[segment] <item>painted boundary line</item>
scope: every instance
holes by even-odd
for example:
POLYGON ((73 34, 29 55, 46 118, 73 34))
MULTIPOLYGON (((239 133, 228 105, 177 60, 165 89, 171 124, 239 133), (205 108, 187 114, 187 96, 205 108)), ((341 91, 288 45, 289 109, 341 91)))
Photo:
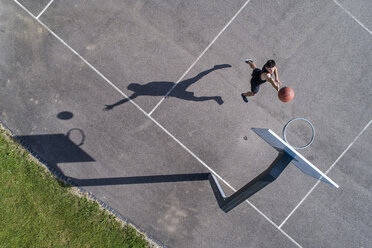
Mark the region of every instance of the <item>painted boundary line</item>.
MULTIPOLYGON (((131 103, 135 106, 151 120, 160 128, 179 144, 205 167, 218 178, 223 182, 231 189, 235 192, 236 191, 231 185, 215 172, 199 158, 176 138, 166 129, 151 116, 147 113, 138 105, 133 101, 123 92, 115 85, 100 72, 72 48, 63 40, 48 27, 42 22, 38 19, 26 8, 16 0, 12 0, 20 7, 32 17, 58 40, 63 44, 73 53, 82 60, 85 64, 99 75, 103 79, 122 95, 127 98, 128 98, 131 103)), ((296 245, 301 248, 303 247, 299 244, 284 231, 276 224, 262 212, 250 202, 247 199, 246 202, 262 216, 278 230, 296 245)), ((245 3, 247 4, 250 0, 245 3)))
MULTIPOLYGON (((330 167, 325 173, 327 175, 330 171, 339 161, 352 146, 364 132, 365 132, 372 122, 372 120, 369 121, 369 122, 363 129, 349 145, 341 154, 330 167)), ((315 184, 305 196, 297 205, 285 219, 279 226, 280 229, 292 215, 299 207, 311 193, 316 187, 320 182, 319 179, 315 184)))
POLYGON ((24 10, 29 14, 41 25, 58 40, 64 45, 73 53, 85 63, 90 68, 95 72, 109 84, 124 97, 129 99, 129 101, 133 104, 142 112, 146 115, 148 115, 142 108, 133 101, 123 92, 114 84, 108 79, 99 71, 71 47, 62 39, 56 34, 47 26, 41 21, 38 19, 29 11, 21 4, 16 0, 12 0, 16 3, 24 10))
POLYGON ((192 64, 179 79, 175 84, 166 94, 156 105, 149 113, 149 115, 153 115, 152 114, 157 108, 173 90, 178 84, 187 74, 195 65, 201 58, 209 49, 215 42, 219 37, 227 28, 234 20, 240 13, 250 1, 251 0, 247 0, 244 4, 238 11, 230 20, 224 27, 211 42, 198 57, 192 64))
POLYGON ((362 27, 371 35, 372 35, 372 32, 362 23, 347 10, 340 4, 335 0, 332 1, 336 4, 351 17, 362 27))
POLYGON ((37 19, 41 18, 40 17, 52 3, 54 0, 51 0, 46 6, 39 14, 36 18, 37 19))

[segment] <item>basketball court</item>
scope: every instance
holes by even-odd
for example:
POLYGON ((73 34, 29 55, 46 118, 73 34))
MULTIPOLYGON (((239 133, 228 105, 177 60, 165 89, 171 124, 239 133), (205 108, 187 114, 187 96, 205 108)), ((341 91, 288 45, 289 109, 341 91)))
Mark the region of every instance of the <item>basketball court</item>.
MULTIPOLYGON (((161 245, 168 247, 372 247, 372 217, 370 207, 372 199, 371 169, 372 107, 371 73, 372 59, 372 33, 371 0, 283 1, 234 0, 228 1, 114 1, 54 0, 36 1, 26 0, 10 1, 0 0, 0 83, 1 122, 19 139, 54 170, 91 193, 161 245), (207 177, 212 172, 228 197, 268 168, 278 155, 277 151, 252 130, 269 129, 281 138, 285 124, 298 117, 311 121, 316 133, 314 141, 308 148, 297 151, 340 187, 335 187, 308 176, 291 163, 276 180, 227 213, 220 208, 207 177), (250 89, 251 70, 244 59, 253 59, 260 68, 269 58, 276 61, 281 82, 295 90, 295 98, 289 103, 280 102, 276 92, 269 83, 262 85, 257 96, 248 98, 248 103, 243 102, 240 94, 250 89)), ((288 142, 296 146, 303 146, 312 138, 312 130, 305 122, 295 121, 287 129, 288 142)))

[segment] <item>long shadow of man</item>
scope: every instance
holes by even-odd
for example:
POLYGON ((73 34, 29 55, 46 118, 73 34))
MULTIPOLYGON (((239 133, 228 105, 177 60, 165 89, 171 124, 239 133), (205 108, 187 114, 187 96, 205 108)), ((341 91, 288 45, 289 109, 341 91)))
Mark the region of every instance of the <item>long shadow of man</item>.
POLYGON ((214 100, 220 105, 224 104, 221 96, 204 96, 196 97, 193 92, 187 91, 188 87, 196 82, 206 75, 216 70, 231 67, 231 65, 227 64, 222 64, 220 65, 216 65, 212 68, 208 70, 204 71, 200 73, 194 77, 180 82, 177 85, 173 82, 169 82, 165 81, 161 82, 152 82, 142 85, 136 83, 132 83, 128 85, 127 89, 133 91, 133 94, 127 98, 125 98, 113 104, 109 105, 105 105, 104 110, 110 110, 117 106, 125 103, 136 98, 136 97, 145 95, 154 96, 167 96, 168 92, 169 96, 175 97, 186 100, 197 101, 201 101, 214 100), (169 93, 171 89, 172 91, 169 93))

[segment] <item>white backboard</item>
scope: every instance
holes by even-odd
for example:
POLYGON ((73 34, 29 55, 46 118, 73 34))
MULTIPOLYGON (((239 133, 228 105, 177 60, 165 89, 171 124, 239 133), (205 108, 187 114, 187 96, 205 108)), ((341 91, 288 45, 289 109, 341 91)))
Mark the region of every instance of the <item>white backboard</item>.
POLYGON ((253 131, 274 148, 279 151, 284 151, 294 158, 291 162, 305 174, 322 181, 331 185, 337 188, 340 186, 337 184, 323 173, 310 162, 299 153, 270 129, 256 128, 252 128, 253 131))

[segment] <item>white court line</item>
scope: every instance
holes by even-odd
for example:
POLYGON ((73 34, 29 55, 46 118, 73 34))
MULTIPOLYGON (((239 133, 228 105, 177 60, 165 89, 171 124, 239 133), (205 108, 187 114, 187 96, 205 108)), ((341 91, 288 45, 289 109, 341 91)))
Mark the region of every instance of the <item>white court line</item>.
POLYGON ((332 1, 336 4, 342 9, 350 16, 361 26, 371 35, 372 35, 372 32, 362 23, 347 10, 340 4, 335 0, 332 1))
MULTIPOLYGON (((153 115, 152 114, 165 99, 173 90, 177 85, 186 75, 194 66, 206 52, 215 42, 218 38, 226 29, 239 14, 249 2, 251 0, 247 0, 245 3, 232 18, 219 33, 199 56, 194 62, 186 71, 176 83, 166 94, 156 105, 150 112, 149 115, 153 115)), ((372 35, 372 32, 362 23, 341 5, 335 0, 332 0, 349 15, 360 25, 370 34, 372 35)))
MULTIPOLYGON (((214 171, 205 163, 199 158, 190 150, 174 136, 166 129, 151 116, 147 113, 138 105, 133 101, 123 92, 100 72, 79 54, 63 40, 48 27, 42 22, 38 19, 29 11, 21 4, 16 0, 12 0, 17 4, 24 10, 34 18, 41 25, 56 38, 78 57, 94 71, 117 91, 123 96, 129 99, 129 101, 143 113, 167 134, 182 147, 191 155, 196 159, 206 168, 224 183, 232 190, 235 192, 237 191, 226 181, 214 171)), ((295 244, 299 247, 302 248, 298 243, 285 232, 281 229, 268 217, 250 202, 246 200, 247 203, 261 215, 270 223, 284 235, 295 244)))
POLYGON ((52 3, 54 0, 51 0, 46 6, 40 13, 36 18, 36 19, 40 19, 39 18, 46 10, 52 3))
POLYGON ((100 72, 77 52, 72 48, 61 38, 56 34, 48 27, 41 21, 31 14, 23 5, 18 2, 18 0, 12 0, 15 2, 23 9, 39 22, 40 26, 41 25, 64 45, 72 52, 78 57, 94 71, 100 76, 116 90, 122 95, 126 98, 128 98, 131 103, 133 104, 141 111, 146 115, 148 115, 142 108, 133 101, 123 92, 115 85, 100 72))
MULTIPOLYGON (((349 145, 336 160, 325 173, 327 175, 330 171, 338 162, 351 147, 357 140, 365 131, 369 126, 372 122, 372 120, 369 121, 369 122, 364 128, 358 135, 349 145)), ((310 190, 305 196, 291 212, 279 226, 280 229, 292 215, 305 200, 320 182, 321 181, 317 181, 317 182, 310 190)))
POLYGON ((250 1, 251 0, 247 0, 244 4, 238 11, 225 26, 211 42, 205 49, 198 57, 193 63, 179 79, 175 84, 166 94, 157 104, 149 113, 149 115, 153 115, 152 114, 157 108, 165 99, 173 90, 178 84, 186 75, 195 65, 200 59, 209 49, 215 42, 219 37, 227 28, 240 13, 244 8, 250 1))

